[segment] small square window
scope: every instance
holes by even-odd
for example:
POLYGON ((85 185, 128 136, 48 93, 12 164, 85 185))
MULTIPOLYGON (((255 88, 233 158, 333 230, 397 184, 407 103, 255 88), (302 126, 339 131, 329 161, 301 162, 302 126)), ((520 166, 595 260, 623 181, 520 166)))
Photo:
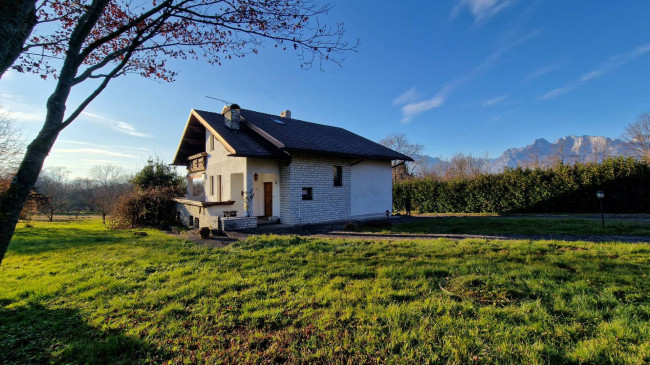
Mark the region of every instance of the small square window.
POLYGON ((342 186, 342 167, 340 166, 334 166, 333 169, 333 185, 336 186, 342 186))
POLYGON ((303 187, 302 190, 302 200, 313 200, 312 189, 311 187, 303 187))

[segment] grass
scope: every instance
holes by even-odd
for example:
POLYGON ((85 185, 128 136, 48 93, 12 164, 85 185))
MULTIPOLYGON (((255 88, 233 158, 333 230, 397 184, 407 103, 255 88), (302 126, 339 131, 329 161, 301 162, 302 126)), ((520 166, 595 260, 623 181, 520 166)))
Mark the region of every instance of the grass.
POLYGON ((545 241, 432 240, 388 242, 309 239, 294 237, 256 237, 230 247, 217 249, 198 246, 149 229, 146 237, 135 236, 129 231, 106 231, 97 220, 77 222, 36 222, 34 228, 19 228, 0 270, 0 363, 257 363, 278 362, 301 363, 511 363, 552 364, 603 363, 646 364, 650 359, 650 246, 633 244, 545 241))
POLYGON ((358 230, 374 232, 393 233, 476 234, 519 234, 523 235, 534 234, 599 235, 650 235, 650 222, 644 221, 622 220, 607 220, 603 230, 600 219, 536 218, 484 217, 455 217, 427 218, 383 228, 362 227, 358 230))

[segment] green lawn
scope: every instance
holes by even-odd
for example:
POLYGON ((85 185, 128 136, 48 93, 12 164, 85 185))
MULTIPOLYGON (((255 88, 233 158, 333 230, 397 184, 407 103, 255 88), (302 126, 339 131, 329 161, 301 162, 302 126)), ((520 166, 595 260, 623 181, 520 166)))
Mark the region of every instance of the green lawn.
POLYGON ((582 235, 650 235, 650 222, 623 220, 607 220, 603 229, 600 219, 537 218, 484 217, 439 217, 437 218, 423 218, 417 221, 395 225, 388 228, 375 228, 361 227, 357 230, 386 233, 422 233, 445 234, 557 234, 582 235))
POLYGON ((0 363, 162 363, 261 363, 266 362, 315 363, 550 363, 609 363, 648 364, 650 353, 650 246, 639 244, 607 244, 528 241, 446 240, 383 242, 260 237, 226 248, 207 248, 175 239, 149 229, 147 238, 135 236, 129 231, 107 232, 98 221, 37 223, 34 228, 19 228, 0 270, 0 363))

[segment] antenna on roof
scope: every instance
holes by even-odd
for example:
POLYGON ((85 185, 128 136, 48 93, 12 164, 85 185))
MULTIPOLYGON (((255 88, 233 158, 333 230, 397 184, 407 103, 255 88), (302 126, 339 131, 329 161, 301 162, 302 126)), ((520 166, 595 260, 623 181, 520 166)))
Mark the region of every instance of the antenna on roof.
POLYGON ((220 101, 227 105, 230 105, 234 103, 232 102, 231 102, 221 99, 209 96, 206 96, 204 97, 208 98, 220 101))

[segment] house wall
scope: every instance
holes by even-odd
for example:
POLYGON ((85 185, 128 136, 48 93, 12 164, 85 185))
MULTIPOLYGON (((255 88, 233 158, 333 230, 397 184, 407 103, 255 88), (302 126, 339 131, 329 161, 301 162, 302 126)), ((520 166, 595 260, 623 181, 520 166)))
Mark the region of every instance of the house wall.
POLYGON ((281 219, 282 223, 291 224, 312 223, 346 219, 350 217, 351 208, 350 201, 351 184, 349 159, 325 156, 293 154, 290 164, 280 162, 280 192, 281 200, 280 205, 281 219), (342 186, 333 186, 333 166, 342 166, 342 186), (312 187, 313 200, 302 200, 302 187, 312 187))
POLYGON ((214 149, 211 151, 210 139, 211 135, 209 131, 206 131, 205 138, 205 143, 207 155, 205 172, 206 178, 204 182, 205 192, 205 201, 212 202, 219 201, 218 189, 221 189, 221 201, 235 201, 234 205, 218 206, 213 206, 208 208, 211 214, 222 216, 224 211, 237 211, 237 216, 241 216, 245 215, 241 193, 244 189, 244 185, 243 178, 246 172, 246 162, 247 158, 227 156, 229 153, 218 140, 214 139, 214 149), (210 176, 214 176, 214 194, 210 194, 210 176), (218 177, 221 174, 221 186, 218 185, 218 177))
POLYGON ((366 160, 351 166, 351 216, 373 216, 384 217, 386 210, 392 211, 392 167, 390 161, 382 160, 366 160))
POLYGON ((193 219, 195 218, 199 218, 199 227, 203 227, 218 228, 218 221, 217 215, 210 211, 210 207, 200 207, 198 206, 180 203, 176 202, 176 209, 180 214, 180 220, 185 226, 192 227, 194 223, 189 220, 191 215, 193 219))

